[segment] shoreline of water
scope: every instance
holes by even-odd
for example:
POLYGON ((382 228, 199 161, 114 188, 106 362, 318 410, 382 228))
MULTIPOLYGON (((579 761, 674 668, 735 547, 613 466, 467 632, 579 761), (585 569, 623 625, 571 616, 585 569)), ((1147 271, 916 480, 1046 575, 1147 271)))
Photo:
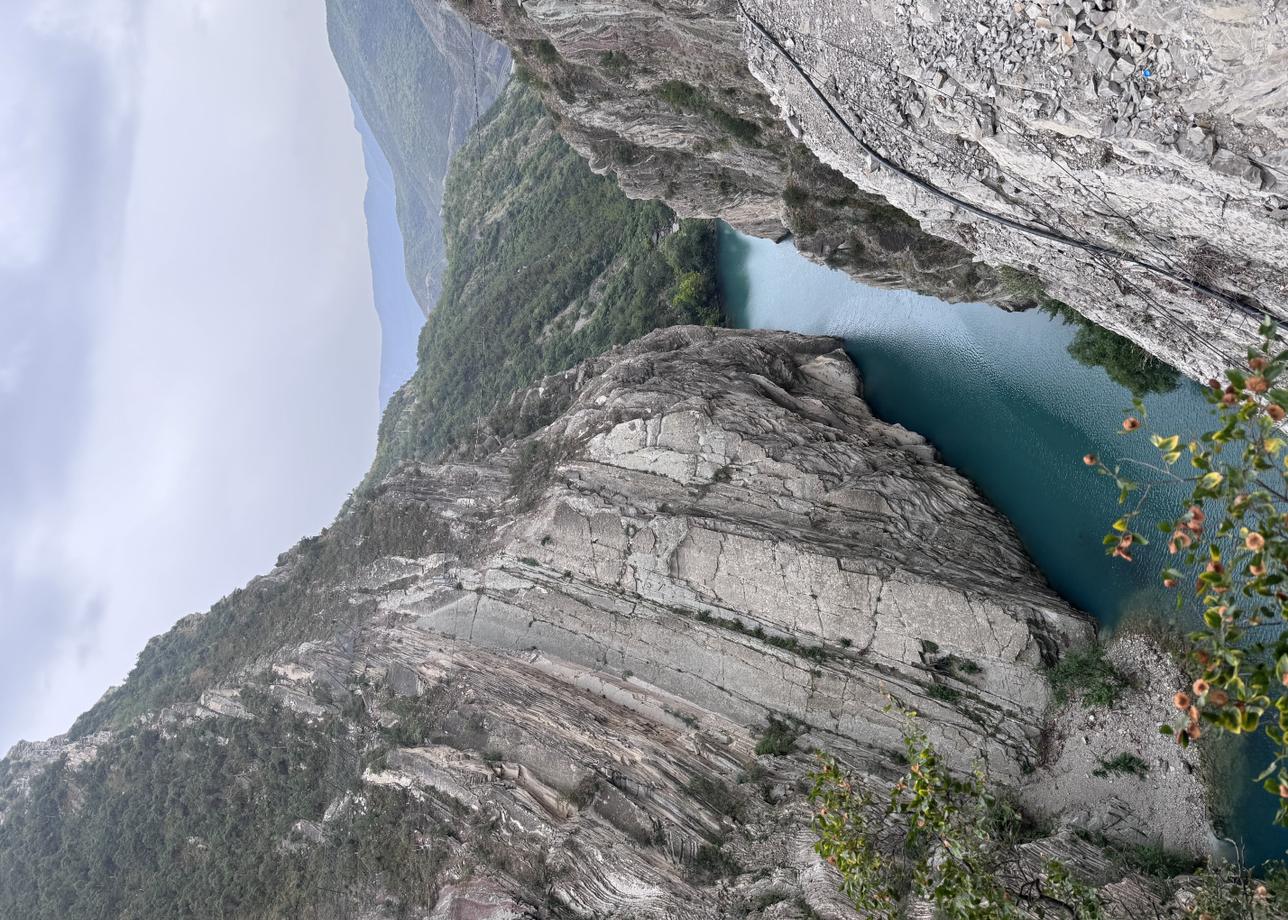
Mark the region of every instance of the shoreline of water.
MULTIPOLYGON (((1080 462, 1084 453, 1154 460, 1157 454, 1146 438, 1123 438, 1120 422, 1133 397, 1099 368, 1079 365, 1066 351, 1075 330, 1041 311, 1009 312, 984 304, 950 304, 905 291, 891 291, 859 285, 843 273, 809 262, 789 245, 747 237, 720 226, 720 280, 728 324, 738 328, 770 328, 841 337, 863 378, 865 399, 879 417, 926 436, 947 464, 962 472, 1011 523, 1027 551, 1052 587, 1074 606, 1094 616, 1106 636, 1137 615, 1161 621, 1175 618, 1175 595, 1163 590, 1157 577, 1166 557, 1162 540, 1138 550, 1136 564, 1128 565, 1107 557, 1101 540, 1118 511, 1116 487, 1080 462)), ((1271 825, 1276 802, 1249 781, 1235 791, 1227 829, 1243 839, 1251 863, 1282 857, 1288 846, 1288 831, 1271 825)), ((1147 397, 1151 421, 1159 430, 1197 433, 1211 426, 1210 408, 1199 385, 1183 378, 1174 392, 1147 397)), ((1145 510, 1148 519, 1168 517, 1183 494, 1152 494, 1145 510)), ((1269 747, 1241 745, 1251 776, 1269 747)))

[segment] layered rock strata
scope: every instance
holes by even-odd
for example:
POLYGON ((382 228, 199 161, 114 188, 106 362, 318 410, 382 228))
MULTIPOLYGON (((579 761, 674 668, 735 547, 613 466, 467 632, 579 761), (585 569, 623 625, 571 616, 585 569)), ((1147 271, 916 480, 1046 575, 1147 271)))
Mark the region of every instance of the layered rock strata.
MULTIPOLYGON (((434 843, 432 898, 410 916, 664 918, 854 916, 814 853, 803 791, 812 748, 827 748, 879 786, 896 769, 904 725, 888 706, 913 707, 942 755, 958 770, 985 763, 994 782, 1040 802, 1061 753, 1051 749, 1044 668, 1093 638, 1093 625, 1047 589, 1004 520, 918 436, 874 418, 861 398, 857 372, 833 339, 680 327, 657 332, 522 392, 477 426, 473 441, 439 464, 404 464, 323 535, 284 555, 276 569, 212 611, 227 628, 282 615, 273 598, 288 597, 306 615, 277 646, 251 647, 227 670, 194 670, 178 686, 203 690, 143 720, 166 737, 185 724, 255 718, 242 687, 276 701, 315 725, 339 718, 335 799, 322 815, 292 815, 291 853, 329 846, 367 788, 406 789, 451 832, 434 843), (794 754, 756 754, 767 728, 796 737, 794 754)), ((1198 850, 1205 845, 1206 810, 1189 755, 1174 747, 1148 752, 1172 781, 1132 789, 1143 814, 1168 816, 1149 828, 1114 823, 1123 803, 1092 781, 1059 785, 1059 808, 1034 808, 1054 830, 1065 822, 1139 842, 1166 831, 1168 845, 1198 850)), ((1143 683, 1124 709, 1078 729, 1100 749, 1150 743, 1172 687, 1143 683)), ((11 808, 41 768, 67 754, 76 770, 103 757, 118 726, 82 738, 14 749, 4 773, 11 808)), ((1124 874, 1065 832, 1024 848, 1017 863, 1036 873, 1052 854, 1068 859, 1097 885, 1118 886, 1124 874)), ((393 909, 374 875, 346 908, 320 906, 321 915, 382 917, 393 909), (363 913, 353 905, 383 900, 387 907, 363 913)), ((107 699, 94 724, 113 725, 113 707, 140 694, 130 684, 107 699)), ((175 630, 199 636, 201 617, 185 619, 175 630)), ((146 682, 152 659, 146 651, 134 683, 146 682)))
MULTIPOLYGON (((611 173, 631 198, 661 198, 684 217, 720 217, 744 232, 777 239, 793 235, 797 247, 811 259, 844 269, 865 283, 881 287, 910 288, 951 301, 989 300, 1016 307, 1031 302, 1007 289, 997 274, 960 246, 922 231, 910 217, 823 164, 780 118, 767 93, 750 75, 733 6, 723 0, 656 4, 632 0, 592 4, 497 1, 457 3, 462 13, 510 45, 560 121, 560 132, 597 172, 611 173)), ((420 8, 433 7, 442 0, 413 0, 420 8)))
MULTIPOLYGON (((563 133, 601 169, 614 171, 631 195, 665 198, 679 213, 721 216, 747 232, 773 237, 795 228, 803 251, 852 270, 857 277, 938 293, 896 254, 928 252, 920 240, 929 233, 988 263, 1038 275, 1052 295, 1199 379, 1238 362, 1262 319, 1288 315, 1288 11, 1274 2, 1111 0, 1000 4, 963 0, 744 0, 607 0, 471 0, 461 10, 512 46, 547 85, 546 101, 563 117, 563 133), (821 180, 816 158, 849 181, 821 180), (915 217, 918 228, 905 227, 880 208, 915 217), (888 266, 886 279, 861 264, 868 258, 888 266)), ((997 296, 978 284, 958 292, 975 300, 997 296)), ((939 287, 952 288, 962 276, 949 274, 939 287)))

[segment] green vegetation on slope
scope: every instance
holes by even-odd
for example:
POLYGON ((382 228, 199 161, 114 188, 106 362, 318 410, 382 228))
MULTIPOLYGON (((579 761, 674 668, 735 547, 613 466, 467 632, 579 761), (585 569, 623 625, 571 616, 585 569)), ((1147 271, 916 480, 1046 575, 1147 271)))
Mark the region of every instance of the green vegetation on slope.
POLYGON ((28 794, 11 803, 0 833, 0 917, 45 920, 77 918, 296 918, 315 915, 314 906, 367 891, 388 892, 402 906, 425 899, 444 847, 419 849, 416 841, 447 837, 450 830, 431 814, 446 810, 401 789, 361 784, 359 755, 344 719, 307 719, 282 708, 252 689, 241 700, 254 718, 220 717, 169 727, 164 736, 153 728, 131 729, 111 741, 91 764, 76 770, 60 762, 38 776, 28 794), (362 796, 323 821, 328 804, 359 788, 362 796))
POLYGON ((233 680, 275 650, 310 639, 334 635, 371 613, 362 600, 334 591, 335 584, 385 555, 418 556, 456 545, 446 526, 430 526, 414 509, 402 508, 392 511, 377 503, 363 502, 317 537, 307 538, 278 560, 288 566, 289 574, 259 578, 215 603, 207 614, 186 617, 165 633, 150 639, 124 683, 108 693, 74 722, 69 735, 74 739, 104 728, 121 729, 139 716, 177 702, 196 701, 205 688, 233 680))
POLYGON ((680 323, 716 324, 720 319, 715 273, 716 233, 711 221, 680 221, 662 203, 629 201, 610 178, 596 175, 556 133, 550 117, 531 89, 517 84, 509 88, 453 162, 444 205, 449 264, 442 297, 421 335, 417 375, 393 400, 382 426, 380 448, 370 483, 399 460, 432 455, 451 445, 474 421, 515 390, 657 328, 680 323))
POLYGON ((1079 363, 1087 367, 1100 366, 1112 380, 1130 391, 1137 397, 1174 390, 1179 383, 1179 371, 1150 354, 1130 340, 1092 322, 1064 303, 1049 296, 1042 284, 1035 276, 1004 266, 998 272, 1008 290, 1018 299, 1030 302, 1043 311, 1076 328, 1074 340, 1068 345, 1068 352, 1079 363))

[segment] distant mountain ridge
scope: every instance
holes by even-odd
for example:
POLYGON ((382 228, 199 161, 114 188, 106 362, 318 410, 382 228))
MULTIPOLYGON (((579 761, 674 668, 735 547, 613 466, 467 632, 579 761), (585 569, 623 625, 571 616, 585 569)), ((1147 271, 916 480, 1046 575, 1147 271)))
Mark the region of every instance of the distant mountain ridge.
POLYGON ((381 331, 379 398, 382 409, 401 385, 411 377, 416 368, 418 336, 426 318, 410 287, 407 275, 404 237, 397 218, 396 185, 392 169, 356 100, 351 100, 356 128, 361 136, 367 181, 364 206, 374 299, 381 331))
POLYGON ((327 0, 328 34, 333 54, 356 102, 393 171, 398 221, 403 234, 408 282, 422 312, 427 316, 439 298, 446 261, 441 216, 443 186, 450 158, 463 143, 471 126, 491 105, 508 80, 511 60, 507 48, 479 31, 443 3, 425 3, 414 9, 409 0, 327 0))

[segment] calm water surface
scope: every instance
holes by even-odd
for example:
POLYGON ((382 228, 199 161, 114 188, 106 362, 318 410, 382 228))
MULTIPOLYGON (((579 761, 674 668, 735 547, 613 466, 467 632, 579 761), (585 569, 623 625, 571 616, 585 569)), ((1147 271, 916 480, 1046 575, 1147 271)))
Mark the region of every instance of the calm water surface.
MULTIPOLYGON (((946 461, 972 479, 988 499, 1007 516, 1052 586, 1073 604, 1097 617, 1107 632, 1134 617, 1176 617, 1175 598, 1161 591, 1157 575, 1167 551, 1161 539, 1136 554, 1136 565, 1108 559, 1101 542, 1117 510, 1114 484, 1081 464, 1083 454, 1155 460, 1158 455, 1145 436, 1121 437, 1121 422, 1132 396, 1098 368, 1081 367, 1066 352, 1075 330, 1037 311, 1011 314, 983 304, 952 305, 906 292, 885 291, 857 284, 845 274, 809 263, 790 246, 744 236, 721 226, 720 279, 730 325, 840 336, 863 374, 866 399, 879 416, 929 437, 946 461)), ((1288 846, 1288 833, 1271 828, 1275 801, 1245 780, 1230 831, 1243 840, 1253 861, 1282 857, 1288 846)), ((1175 391, 1146 398, 1151 424, 1166 432, 1201 432, 1210 427, 1209 407, 1197 385, 1184 379, 1175 391)), ((1146 512, 1156 518, 1173 515, 1181 494, 1165 490, 1152 496, 1146 512)), ((1249 763, 1264 761, 1253 751, 1249 763)))

